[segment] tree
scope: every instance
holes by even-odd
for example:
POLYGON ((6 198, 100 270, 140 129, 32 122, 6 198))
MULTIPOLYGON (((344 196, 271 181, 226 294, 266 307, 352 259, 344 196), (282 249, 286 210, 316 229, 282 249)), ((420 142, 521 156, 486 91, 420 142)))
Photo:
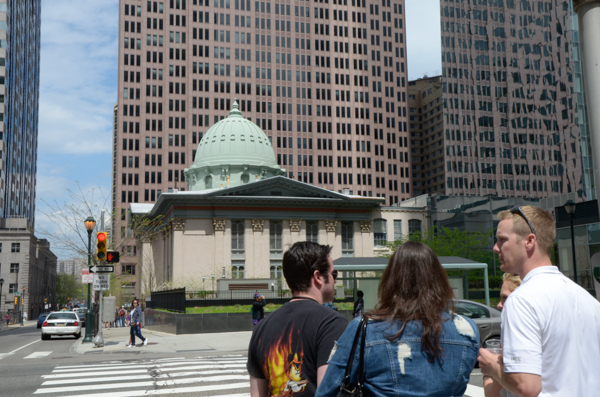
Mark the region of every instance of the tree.
POLYGON ((61 308, 66 306, 69 300, 83 297, 83 285, 81 282, 81 275, 59 273, 57 276, 56 288, 57 302, 61 308))
MULTIPOLYGON (((109 250, 120 251, 123 257, 122 248, 134 242, 136 237, 141 239, 148 238, 161 231, 161 219, 155 219, 151 221, 144 217, 132 219, 123 219, 123 213, 115 214, 108 210, 111 198, 110 193, 106 194, 101 187, 93 188, 86 191, 76 182, 76 190, 66 189, 67 193, 65 201, 61 203, 57 201, 49 202, 42 200, 46 207, 40 208, 40 212, 47 218, 48 224, 46 228, 40 227, 35 231, 50 241, 52 249, 58 252, 58 257, 83 259, 87 265, 88 247, 88 234, 83 222, 91 215, 96 221, 96 227, 92 233, 91 264, 97 264, 95 252, 96 231, 101 231, 101 221, 104 216, 104 230, 111 231, 108 244, 109 250), (125 234, 118 235, 115 229, 118 219, 120 223, 127 222, 125 234)), ((120 292, 123 284, 136 281, 126 275, 115 275, 111 280, 111 291, 118 298, 118 302, 122 304, 120 292)), ((142 270, 140 266, 135 278, 140 278, 142 270)))
POLYGON ((431 248, 437 256, 456 256, 491 265, 493 264, 493 254, 490 250, 492 235, 491 230, 481 230, 474 232, 463 230, 456 228, 452 229, 445 227, 439 227, 435 226, 428 229, 424 232, 415 232, 404 236, 400 239, 393 242, 389 242, 387 246, 391 251, 385 255, 388 257, 403 243, 409 240, 421 242, 431 248))

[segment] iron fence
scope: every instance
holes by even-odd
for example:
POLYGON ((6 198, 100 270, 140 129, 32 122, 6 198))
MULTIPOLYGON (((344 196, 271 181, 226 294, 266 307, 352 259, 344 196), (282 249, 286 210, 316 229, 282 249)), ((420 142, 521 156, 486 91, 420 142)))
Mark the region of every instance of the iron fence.
POLYGON ((146 307, 153 309, 160 309, 172 311, 174 312, 185 313, 186 309, 186 293, 185 288, 178 289, 161 291, 155 291, 151 292, 151 300, 146 302, 146 307))

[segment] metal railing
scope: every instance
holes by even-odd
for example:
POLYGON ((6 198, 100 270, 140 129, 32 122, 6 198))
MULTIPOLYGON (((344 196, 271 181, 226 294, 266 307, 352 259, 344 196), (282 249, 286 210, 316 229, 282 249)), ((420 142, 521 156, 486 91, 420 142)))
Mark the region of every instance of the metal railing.
POLYGON ((162 291, 155 291, 151 292, 151 300, 146 302, 146 307, 153 309, 162 309, 181 313, 185 313, 186 309, 186 292, 184 287, 180 289, 162 291))

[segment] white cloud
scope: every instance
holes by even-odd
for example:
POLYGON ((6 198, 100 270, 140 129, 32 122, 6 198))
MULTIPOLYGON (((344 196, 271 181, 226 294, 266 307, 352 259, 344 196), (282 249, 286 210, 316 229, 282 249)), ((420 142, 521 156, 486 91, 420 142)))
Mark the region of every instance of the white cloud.
POLYGON ((406 0, 405 4, 407 43, 408 79, 413 80, 421 78, 426 74, 431 77, 432 76, 441 74, 441 41, 440 18, 440 0, 406 0))
POLYGON ((96 0, 94 1, 61 1, 43 2, 41 32, 42 36, 41 57, 39 147, 40 152, 63 154, 72 154, 110 152, 112 148, 112 114, 114 104, 117 100, 117 72, 118 0, 96 0))

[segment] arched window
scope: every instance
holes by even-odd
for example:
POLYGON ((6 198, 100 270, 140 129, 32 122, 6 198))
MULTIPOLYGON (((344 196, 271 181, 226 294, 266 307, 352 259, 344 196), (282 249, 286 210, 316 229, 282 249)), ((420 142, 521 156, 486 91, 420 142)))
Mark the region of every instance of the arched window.
POLYGON ((306 240, 312 242, 318 243, 318 221, 307 221, 306 224, 306 240))
POLYGON ((384 247, 387 242, 387 223, 385 219, 374 219, 373 223, 374 243, 375 247, 384 247))
POLYGON ((237 279, 235 278, 240 278, 240 279, 244 278, 245 274, 245 265, 244 261, 232 261, 232 278, 237 279))
POLYGON ((276 221, 270 221, 270 250, 282 250, 282 222, 278 220, 276 221))
POLYGON ((422 230, 422 221, 420 220, 409 220, 408 225, 409 230, 409 234, 415 233, 418 232, 420 233, 422 230))

